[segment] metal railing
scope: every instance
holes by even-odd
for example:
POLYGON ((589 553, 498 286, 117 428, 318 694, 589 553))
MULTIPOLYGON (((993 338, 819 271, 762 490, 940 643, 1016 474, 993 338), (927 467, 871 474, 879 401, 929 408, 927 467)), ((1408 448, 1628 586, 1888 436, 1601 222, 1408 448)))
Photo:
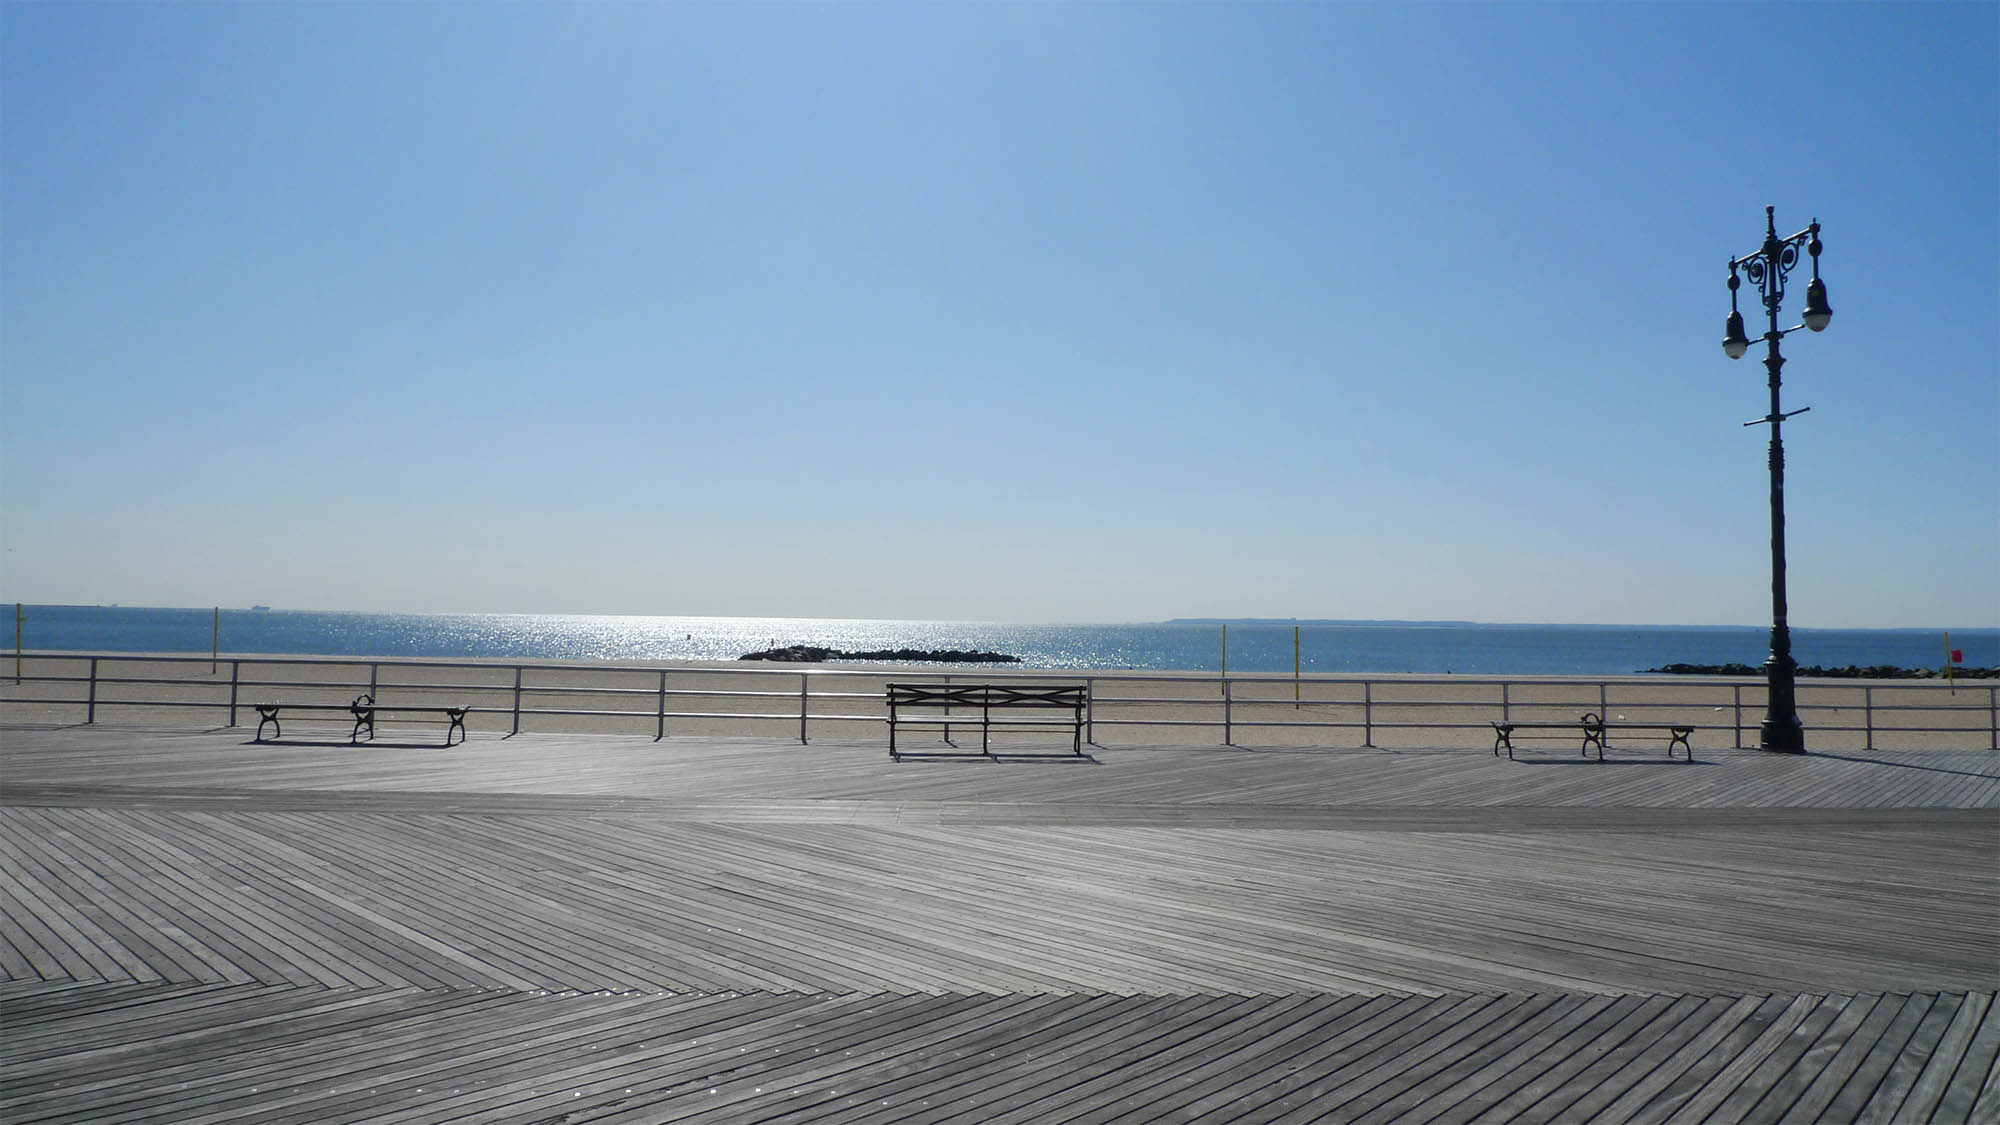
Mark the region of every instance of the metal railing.
MULTIPOLYGON (((260 703, 343 703, 363 692, 383 703, 451 702, 483 720, 478 729, 515 735, 529 725, 543 729, 649 731, 657 741, 674 732, 709 733, 783 724, 806 743, 815 728, 886 722, 883 686, 888 682, 1028 681, 1083 684, 1088 690, 1085 739, 1100 746, 1108 733, 1144 729, 1179 738, 1218 731, 1222 745, 1259 744, 1393 746, 1484 745, 1494 721, 1567 721, 1591 710, 1614 722, 1692 723, 1713 746, 1720 731, 1738 748, 1754 742, 1764 706, 1764 682, 1710 677, 1467 677, 1031 671, 974 669, 952 671, 477 661, 31 652, 18 679, 0 678, 0 699, 12 719, 50 717, 96 723, 101 712, 204 710, 234 728, 260 703), (1481 732, 1458 742, 1444 732, 1481 732)), ((1832 680, 1801 682, 1798 707, 1816 743, 1833 734, 1870 751, 1885 741, 2000 750, 2000 684, 1832 680)))

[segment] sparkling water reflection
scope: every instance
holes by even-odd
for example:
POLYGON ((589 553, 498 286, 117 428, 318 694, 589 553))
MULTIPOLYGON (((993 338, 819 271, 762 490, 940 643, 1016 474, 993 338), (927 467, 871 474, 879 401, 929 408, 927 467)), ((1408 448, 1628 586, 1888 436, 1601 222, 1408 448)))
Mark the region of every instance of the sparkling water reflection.
MULTIPOLYGON (((978 649, 1018 655, 1028 668, 1214 670, 1222 660, 1221 628, 1201 623, 1022 625, 970 622, 787 618, 470 614, 388 614, 271 610, 222 610, 219 646, 225 653, 601 661, 732 661, 747 652, 797 643, 840 649, 978 649)), ((1766 653, 1767 631, 1760 627, 1710 627, 1410 624, 1301 625, 1299 663, 1307 672, 1621 675, 1673 662, 1760 664, 1766 653)), ((207 653, 215 620, 210 609, 29 606, 23 640, 30 650, 207 653)), ((1801 664, 1939 667, 1946 657, 1941 630, 1794 630, 1795 653, 1801 664)), ((1293 627, 1259 622, 1229 626, 1228 664, 1231 672, 1291 672, 1293 665, 1293 627)), ((2000 629, 1953 629, 1950 641, 1974 668, 2000 665, 2000 629)))

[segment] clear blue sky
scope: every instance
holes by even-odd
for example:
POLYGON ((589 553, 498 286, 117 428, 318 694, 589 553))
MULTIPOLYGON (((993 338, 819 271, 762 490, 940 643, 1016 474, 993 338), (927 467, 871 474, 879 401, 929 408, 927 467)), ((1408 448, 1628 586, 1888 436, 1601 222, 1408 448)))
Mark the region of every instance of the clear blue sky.
POLYGON ((343 609, 1120 621, 1195 615, 1754 625, 1769 622, 1767 487, 1764 367, 1721 353, 1727 259, 1759 244, 1768 203, 1785 235, 1820 218, 1833 326, 1786 339, 1786 428, 1793 623, 1813 627, 2000 625, 2000 5, 1846 4, 35 4, 0 5, 0 533, 5 601, 343 609))

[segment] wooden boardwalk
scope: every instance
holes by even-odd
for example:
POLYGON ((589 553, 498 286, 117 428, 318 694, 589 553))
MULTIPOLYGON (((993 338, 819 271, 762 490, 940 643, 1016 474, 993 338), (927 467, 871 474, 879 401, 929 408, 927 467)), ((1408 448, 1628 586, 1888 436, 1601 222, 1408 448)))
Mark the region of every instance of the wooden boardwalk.
POLYGON ((250 744, 248 731, 0 728, 0 1120, 13 1121, 1674 1121, 2000 1121, 2000 755, 1980 749, 1781 756, 1705 750, 1694 765, 1627 751, 1600 765, 1553 749, 1517 762, 1461 751, 1098 749, 1089 760, 889 761, 883 745, 546 735, 348 747, 343 739, 250 744))

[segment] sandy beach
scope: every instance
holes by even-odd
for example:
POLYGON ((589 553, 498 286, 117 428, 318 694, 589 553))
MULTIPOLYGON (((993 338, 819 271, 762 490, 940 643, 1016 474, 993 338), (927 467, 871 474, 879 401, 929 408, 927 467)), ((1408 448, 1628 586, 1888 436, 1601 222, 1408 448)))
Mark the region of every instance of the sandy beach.
MULTIPOLYGON (((531 732, 868 740, 884 737, 884 687, 893 681, 1083 683, 1090 687, 1089 739, 1103 746, 1221 745, 1285 747, 1492 748, 1494 721, 1569 722, 1590 711, 1615 722, 1693 724, 1696 749, 1754 745, 1765 702, 1762 682, 1708 677, 1618 677, 1230 676, 1227 685, 1209 673, 1060 672, 933 666, 434 660, 379 660, 309 657, 30 654, 21 660, 22 681, 0 676, 1 722, 39 724, 103 723, 211 728, 256 724, 258 703, 340 705, 368 693, 381 705, 469 706, 466 725, 473 738, 531 732)), ((1988 680, 1949 686, 1938 682, 1809 680, 1800 683, 1799 704, 1812 748, 1831 750, 1992 748, 1997 687, 1988 680)), ((285 719, 286 729, 325 734, 351 726, 340 714, 303 712, 285 719)), ((1621 740, 1636 750, 1663 745, 1640 731, 1621 740)), ((1574 734, 1550 732, 1540 737, 1551 748, 1574 743, 1574 734)), ((1062 736, 1017 734, 1024 745, 1057 741, 1062 736)))

